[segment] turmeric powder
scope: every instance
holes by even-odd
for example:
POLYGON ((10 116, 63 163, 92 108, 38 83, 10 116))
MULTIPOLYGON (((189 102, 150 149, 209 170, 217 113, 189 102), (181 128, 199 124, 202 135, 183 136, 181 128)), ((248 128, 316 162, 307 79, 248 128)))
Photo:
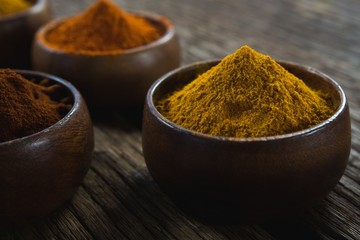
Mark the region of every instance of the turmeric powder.
POLYGON ((144 18, 124 11, 115 4, 109 0, 99 0, 92 5, 85 11, 78 15, 68 18, 48 31, 45 36, 46 44, 52 48, 70 53, 91 55, 112 54, 118 53, 124 50, 133 48, 148 44, 158 39, 164 34, 163 30, 151 22, 144 18))
POLYGON ((10 15, 11 14, 19 12, 25 10, 31 6, 31 4, 29 1, 23 0, 0 0, 0 16, 10 15))
POLYGON ((210 135, 229 137, 248 138, 272 136, 290 133, 311 127, 330 117, 334 112, 332 104, 326 101, 323 94, 310 89, 304 82, 289 72, 268 56, 259 53, 247 46, 243 46, 234 53, 224 58, 220 63, 198 77, 183 88, 160 100, 156 105, 160 112, 169 120, 187 129, 210 135))

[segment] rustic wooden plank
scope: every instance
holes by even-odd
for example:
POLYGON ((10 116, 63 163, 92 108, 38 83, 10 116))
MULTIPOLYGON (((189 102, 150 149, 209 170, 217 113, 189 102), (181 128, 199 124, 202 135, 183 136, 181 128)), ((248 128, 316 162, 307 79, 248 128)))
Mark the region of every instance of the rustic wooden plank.
POLYGON ((125 234, 121 230, 116 227, 102 207, 97 204, 92 198, 90 194, 81 186, 74 198, 70 209, 76 216, 82 224, 91 234, 94 239, 125 239, 125 234))
MULTIPOLYGON (((128 176, 121 175, 119 178, 119 173, 113 169, 108 167, 109 161, 112 163, 113 159, 103 152, 96 155, 99 160, 95 166, 104 179, 107 183, 116 198, 120 199, 125 206, 137 219, 137 221, 141 222, 146 229, 159 239, 179 239, 175 235, 170 232, 166 231, 162 228, 163 221, 156 212, 152 213, 152 211, 146 210, 150 207, 146 199, 142 199, 138 197, 136 193, 133 192, 131 188, 124 179, 128 176), (102 166, 105 164, 106 168, 102 166), (103 172, 106 169, 106 173, 103 172)), ((123 168, 123 165, 118 167, 123 168)))
POLYGON ((313 225, 316 230, 322 238, 341 239, 357 239, 359 235, 358 234, 358 223, 351 221, 351 220, 355 219, 352 213, 346 209, 346 205, 342 205, 344 200, 336 194, 331 194, 328 198, 329 201, 324 202, 311 210, 311 215, 308 215, 306 220, 309 224, 313 225))
MULTIPOLYGON (((127 192, 120 192, 121 199, 117 197, 109 186, 111 183, 107 182, 102 175, 99 174, 96 169, 97 164, 94 164, 89 174, 89 180, 84 184, 84 188, 90 193, 94 200, 99 204, 109 217, 114 224, 118 229, 122 230, 125 236, 130 239, 154 239, 153 236, 140 221, 141 219, 136 218, 131 211, 131 209, 128 209, 126 205, 130 201, 126 199, 127 195, 127 192)), ((94 161, 97 162, 102 160, 101 158, 97 158, 98 155, 96 155, 94 161)))
POLYGON ((72 213, 65 205, 65 206, 45 220, 13 231, 8 231, 0 233, 0 239, 24 239, 28 240, 35 239, 79 239, 78 237, 81 236, 85 239, 92 239, 91 235, 86 231, 84 227, 77 219, 72 213))

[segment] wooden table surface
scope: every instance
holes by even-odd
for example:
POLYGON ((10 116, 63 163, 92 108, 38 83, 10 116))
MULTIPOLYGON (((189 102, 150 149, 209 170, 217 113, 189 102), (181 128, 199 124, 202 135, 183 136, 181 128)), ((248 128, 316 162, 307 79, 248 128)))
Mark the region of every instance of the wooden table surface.
MULTIPOLYGON (((0 239, 215 239, 360 239, 360 42, 360 0, 354 0, 228 0, 224 1, 208 0, 118 0, 117 2, 122 8, 152 11, 169 17, 175 24, 182 47, 182 64, 188 64, 195 61, 221 58, 245 44, 249 45, 260 52, 268 54, 277 59, 287 60, 314 67, 333 77, 344 88, 350 104, 352 123, 352 149, 347 167, 344 175, 333 191, 321 202, 307 211, 283 220, 270 221, 260 225, 217 225, 204 223, 184 214, 158 187, 147 171, 141 148, 140 109, 133 112, 109 113, 103 120, 94 120, 95 138, 95 149, 90 169, 83 183, 71 201, 47 218, 30 226, 15 230, 0 233, 0 239)), ((90 0, 51 0, 56 17, 72 14, 82 10, 94 1, 90 0)))

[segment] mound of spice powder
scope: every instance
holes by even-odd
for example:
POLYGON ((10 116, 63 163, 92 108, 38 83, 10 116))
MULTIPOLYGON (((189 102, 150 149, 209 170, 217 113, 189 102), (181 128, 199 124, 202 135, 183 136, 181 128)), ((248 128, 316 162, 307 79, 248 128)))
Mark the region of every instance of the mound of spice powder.
POLYGON ((217 136, 247 138, 273 136, 299 131, 313 126, 329 118, 334 112, 332 101, 326 101, 327 95, 311 89, 301 80, 289 72, 268 56, 259 53, 247 46, 243 46, 234 53, 224 58, 220 63, 198 77, 183 88, 162 99, 157 103, 157 107, 162 114, 171 121, 181 126, 198 132, 217 136))
POLYGON ((109 0, 99 0, 92 5, 85 11, 78 15, 68 18, 47 32, 45 36, 46 44, 55 49, 64 51, 69 53, 94 55, 105 54, 113 54, 118 53, 124 50, 133 48, 148 44, 160 38, 163 34, 163 30, 144 18, 126 12, 109 0))
POLYGON ((0 135, 0 142, 2 142, 29 135, 42 130, 52 125, 58 121, 63 117, 64 108, 69 109, 69 107, 63 103, 56 102, 50 99, 48 94, 59 85, 53 85, 49 87, 38 85, 24 78, 24 77, 9 69, 0 69, 0 124, 1 128, 0 135))
POLYGON ((0 16, 10 15, 11 14, 19 12, 25 10, 30 7, 31 7, 32 4, 28 1, 24 0, 0 0, 0 16))

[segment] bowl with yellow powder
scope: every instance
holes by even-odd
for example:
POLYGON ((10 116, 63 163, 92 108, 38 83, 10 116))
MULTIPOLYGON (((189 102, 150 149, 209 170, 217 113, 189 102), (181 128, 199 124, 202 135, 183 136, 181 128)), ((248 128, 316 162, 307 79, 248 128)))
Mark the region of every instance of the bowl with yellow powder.
POLYGON ((30 56, 32 40, 35 33, 39 27, 47 22, 51 19, 51 13, 48 0, 0 0, 0 68, 8 67, 22 69, 29 69, 31 66, 30 56))
POLYGON ((45 26, 38 31, 33 48, 33 60, 35 69, 61 76, 72 82, 83 94, 91 109, 115 108, 136 105, 142 106, 148 89, 153 82, 162 75, 179 66, 180 60, 180 50, 173 24, 165 17, 152 13, 136 11, 130 12, 122 9, 110 0, 99 0, 82 12, 74 16, 54 21, 45 26))
POLYGON ((2 130, 0 134, 0 229, 24 225, 45 217, 70 199, 81 183, 90 165, 92 151, 94 146, 93 130, 90 118, 85 102, 76 88, 68 82, 57 77, 43 73, 23 70, 15 71, 8 69, 0 69, 0 126, 2 130))
POLYGON ((277 62, 268 56, 259 53, 246 45, 220 61, 213 61, 197 63, 176 70, 162 77, 149 89, 145 105, 142 133, 143 154, 150 173, 159 186, 183 208, 193 214, 208 219, 234 220, 248 222, 257 222, 302 210, 310 206, 326 195, 337 184, 343 173, 349 156, 351 141, 351 131, 348 104, 342 89, 334 80, 315 69, 284 61, 277 62))

